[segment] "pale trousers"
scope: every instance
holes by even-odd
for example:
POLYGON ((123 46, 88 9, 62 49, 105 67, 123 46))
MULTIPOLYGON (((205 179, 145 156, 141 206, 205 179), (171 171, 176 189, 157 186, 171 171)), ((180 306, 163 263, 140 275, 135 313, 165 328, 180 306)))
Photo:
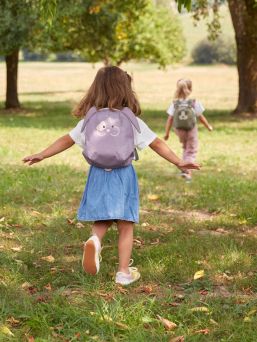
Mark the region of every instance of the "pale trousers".
POLYGON ((181 129, 175 129, 175 132, 179 138, 180 141, 182 145, 183 151, 183 155, 182 157, 183 161, 191 162, 195 162, 197 152, 198 148, 198 133, 197 126, 194 127, 194 128, 188 131, 181 129))

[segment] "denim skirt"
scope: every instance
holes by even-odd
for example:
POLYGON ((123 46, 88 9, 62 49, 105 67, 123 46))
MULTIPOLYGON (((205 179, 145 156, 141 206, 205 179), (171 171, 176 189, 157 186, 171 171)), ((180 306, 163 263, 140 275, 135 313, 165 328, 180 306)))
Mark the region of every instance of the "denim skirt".
POLYGON ((82 221, 118 220, 131 221, 137 223, 139 222, 139 193, 137 176, 133 166, 131 165, 124 167, 108 171, 91 165, 89 172, 85 188, 78 212, 78 219, 82 221))

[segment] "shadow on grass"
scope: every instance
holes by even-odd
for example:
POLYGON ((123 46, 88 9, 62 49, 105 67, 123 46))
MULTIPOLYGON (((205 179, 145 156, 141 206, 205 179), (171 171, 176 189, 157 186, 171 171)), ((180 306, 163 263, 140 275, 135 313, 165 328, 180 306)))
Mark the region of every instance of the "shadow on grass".
MULTIPOLYGON (((24 102, 23 107, 20 111, 14 110, 15 111, 0 109, 0 125, 7 127, 29 127, 46 129, 51 128, 67 128, 76 124, 77 119, 70 115, 73 105, 70 101, 59 102, 57 101, 40 101, 36 102, 24 102)), ((254 121, 252 120, 247 120, 231 115, 231 111, 217 110, 206 110, 205 114, 213 125, 218 124, 222 124, 223 126, 228 128, 229 124, 243 122, 247 124, 247 127, 242 127, 243 130, 249 130, 249 131, 257 129, 249 123, 254 121)), ((167 116, 164 110, 154 110, 145 109, 140 117, 147 122, 153 130, 164 131, 165 122, 167 116)), ((217 128, 221 130, 222 126, 217 128)))

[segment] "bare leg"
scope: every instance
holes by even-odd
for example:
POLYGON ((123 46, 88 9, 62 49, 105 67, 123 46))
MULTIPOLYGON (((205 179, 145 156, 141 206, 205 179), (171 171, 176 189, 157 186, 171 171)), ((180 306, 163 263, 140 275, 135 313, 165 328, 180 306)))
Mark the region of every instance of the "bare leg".
POLYGON ((113 221, 109 220, 105 221, 96 221, 93 225, 92 230, 92 234, 97 236, 99 239, 101 243, 102 239, 106 233, 109 227, 112 225, 113 221))
POLYGON ((119 233, 118 249, 119 251, 119 272, 123 272, 129 274, 129 269, 128 269, 130 261, 132 251, 133 243, 133 235, 134 223, 132 222, 119 220, 117 224, 119 233))

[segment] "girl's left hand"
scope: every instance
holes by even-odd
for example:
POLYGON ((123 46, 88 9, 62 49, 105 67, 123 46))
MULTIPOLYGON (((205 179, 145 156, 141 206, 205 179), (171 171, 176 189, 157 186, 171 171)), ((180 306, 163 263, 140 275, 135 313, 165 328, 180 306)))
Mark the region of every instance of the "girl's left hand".
POLYGON ((201 166, 200 165, 196 163, 188 162, 181 161, 177 166, 179 169, 190 169, 188 170, 193 169, 200 170, 201 166))

